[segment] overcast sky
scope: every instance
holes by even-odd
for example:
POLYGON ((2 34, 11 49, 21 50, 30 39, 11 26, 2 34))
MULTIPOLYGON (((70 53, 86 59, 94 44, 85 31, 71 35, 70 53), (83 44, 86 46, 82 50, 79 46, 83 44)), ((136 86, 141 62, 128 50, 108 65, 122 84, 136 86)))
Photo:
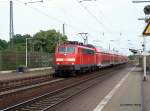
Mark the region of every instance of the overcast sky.
MULTIPOLYGON (((77 33, 84 32, 90 33, 88 34, 89 43, 108 49, 110 43, 111 49, 115 48, 122 53, 128 53, 127 48, 134 48, 138 49, 141 48, 142 37, 139 37, 144 29, 145 24, 144 21, 140 21, 137 19, 145 17, 143 11, 143 7, 148 4, 133 4, 131 0, 102 0, 78 2, 78 0, 46 0, 42 3, 37 3, 25 5, 25 3, 32 0, 14 0, 14 30, 15 34, 30 34, 32 35, 41 30, 55 29, 58 31, 62 32, 62 24, 65 23, 66 29, 66 34, 69 40, 83 41, 82 37, 77 33)), ((9 0, 0 0, 0 38, 9 41, 9 0)), ((149 46, 147 46, 147 50, 149 50, 149 46)), ((148 45, 149 40, 147 40, 148 45)), ((33 0, 31 1, 37 1, 33 0)))

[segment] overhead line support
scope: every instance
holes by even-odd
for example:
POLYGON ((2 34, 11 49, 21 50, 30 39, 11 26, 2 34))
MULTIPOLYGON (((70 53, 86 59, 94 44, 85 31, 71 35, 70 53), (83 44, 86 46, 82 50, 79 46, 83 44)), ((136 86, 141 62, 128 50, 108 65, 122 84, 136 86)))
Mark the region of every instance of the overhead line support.
POLYGON ((84 33, 79 33, 83 39, 84 40, 84 44, 88 44, 88 35, 87 37, 88 33, 86 33, 82 32, 84 33))
POLYGON ((9 23, 10 27, 9 35, 10 37, 10 42, 9 47, 12 48, 13 48, 13 39, 14 33, 13 20, 13 2, 14 1, 10 0, 10 25, 9 23))

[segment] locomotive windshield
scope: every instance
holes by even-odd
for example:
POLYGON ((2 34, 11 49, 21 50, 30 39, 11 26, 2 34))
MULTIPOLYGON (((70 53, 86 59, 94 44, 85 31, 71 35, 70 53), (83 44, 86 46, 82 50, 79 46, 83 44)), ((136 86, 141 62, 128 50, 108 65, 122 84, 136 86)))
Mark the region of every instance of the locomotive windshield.
POLYGON ((58 50, 59 53, 74 53, 75 52, 75 48, 73 47, 59 47, 58 50))

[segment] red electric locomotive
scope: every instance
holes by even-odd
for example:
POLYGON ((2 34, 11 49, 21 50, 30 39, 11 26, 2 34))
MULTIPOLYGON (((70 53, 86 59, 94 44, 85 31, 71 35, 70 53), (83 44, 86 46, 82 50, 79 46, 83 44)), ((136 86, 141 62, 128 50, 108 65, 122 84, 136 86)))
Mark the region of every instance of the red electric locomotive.
POLYGON ((102 48, 93 46, 94 45, 83 45, 83 43, 81 43, 74 41, 69 41, 62 44, 57 47, 56 46, 55 53, 54 61, 55 63, 55 70, 56 74, 60 75, 64 75, 68 74, 76 76, 77 72, 83 72, 89 70, 100 69, 98 68, 106 67, 114 65, 121 64, 127 62, 127 57, 125 56, 123 56, 113 51, 107 50, 103 50, 102 48))
POLYGON ((57 47, 56 46, 55 53, 55 70, 56 74, 60 74, 58 75, 65 73, 63 74, 68 74, 75 75, 77 71, 78 72, 81 72, 86 70, 93 69, 95 67, 96 67, 95 53, 94 49, 92 45, 84 45, 81 43, 68 41, 63 44, 62 44, 57 47))

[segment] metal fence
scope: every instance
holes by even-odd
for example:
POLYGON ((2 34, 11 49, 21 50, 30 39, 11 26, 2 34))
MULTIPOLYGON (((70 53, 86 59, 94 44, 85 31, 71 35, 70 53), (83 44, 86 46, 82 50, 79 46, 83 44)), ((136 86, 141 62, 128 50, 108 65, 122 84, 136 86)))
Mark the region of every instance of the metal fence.
MULTIPOLYGON (((24 52, 8 51, 1 51, 0 54, 0 70, 15 70, 17 67, 21 66, 25 66, 26 62, 26 53, 24 52)), ((32 68, 47 67, 53 66, 53 54, 46 53, 36 52, 29 52, 28 55, 28 68, 32 68)))

